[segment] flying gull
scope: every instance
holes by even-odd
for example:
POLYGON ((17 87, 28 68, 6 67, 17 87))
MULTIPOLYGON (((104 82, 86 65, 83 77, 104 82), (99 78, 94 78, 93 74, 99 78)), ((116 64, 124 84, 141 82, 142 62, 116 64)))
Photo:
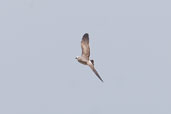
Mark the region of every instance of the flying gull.
POLYGON ((91 68, 98 78, 103 82, 102 78, 100 76, 96 70, 94 66, 94 60, 90 60, 89 58, 90 54, 89 39, 89 37, 88 33, 85 33, 82 38, 81 45, 82 51, 82 55, 81 56, 77 56, 76 58, 78 61, 79 62, 82 64, 87 65, 91 68))

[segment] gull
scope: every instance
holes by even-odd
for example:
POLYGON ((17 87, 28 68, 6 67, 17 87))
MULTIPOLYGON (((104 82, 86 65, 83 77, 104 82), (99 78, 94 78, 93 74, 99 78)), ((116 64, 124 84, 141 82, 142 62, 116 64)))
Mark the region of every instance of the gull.
POLYGON ((78 56, 74 59, 77 59, 79 63, 83 64, 84 65, 88 65, 100 80, 103 82, 102 78, 100 76, 96 70, 94 66, 94 60, 91 60, 89 59, 90 55, 90 50, 89 41, 89 37, 88 33, 85 33, 82 38, 81 45, 82 51, 82 55, 80 56, 78 56))

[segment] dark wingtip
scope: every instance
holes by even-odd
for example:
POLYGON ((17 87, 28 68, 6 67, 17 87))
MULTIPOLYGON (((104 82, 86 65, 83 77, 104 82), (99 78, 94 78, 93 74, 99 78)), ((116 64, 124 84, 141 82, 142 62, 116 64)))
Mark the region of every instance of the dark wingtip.
POLYGON ((96 76, 101 80, 99 81, 104 82, 102 78, 98 75, 96 76))
POLYGON ((88 33, 86 33, 82 36, 85 37, 89 37, 88 33))
POLYGON ((103 84, 105 82, 101 79, 100 79, 103 84))

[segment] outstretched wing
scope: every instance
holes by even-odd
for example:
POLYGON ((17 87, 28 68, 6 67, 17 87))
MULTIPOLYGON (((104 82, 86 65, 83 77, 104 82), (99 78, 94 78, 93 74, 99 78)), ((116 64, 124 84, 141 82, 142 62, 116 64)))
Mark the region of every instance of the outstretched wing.
POLYGON ((100 76, 94 67, 94 65, 92 63, 88 62, 89 67, 90 67, 99 79, 103 82, 102 78, 100 76))
POLYGON ((89 41, 89 37, 88 33, 85 33, 83 36, 81 43, 82 53, 83 58, 84 57, 88 60, 89 60, 90 52, 89 41))

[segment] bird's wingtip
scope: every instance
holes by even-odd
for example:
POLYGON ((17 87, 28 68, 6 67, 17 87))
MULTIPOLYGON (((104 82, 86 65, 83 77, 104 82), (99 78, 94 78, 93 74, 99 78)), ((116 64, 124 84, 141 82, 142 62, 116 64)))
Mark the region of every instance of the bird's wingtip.
POLYGON ((82 36, 84 37, 88 37, 89 36, 88 33, 86 33, 82 36))

